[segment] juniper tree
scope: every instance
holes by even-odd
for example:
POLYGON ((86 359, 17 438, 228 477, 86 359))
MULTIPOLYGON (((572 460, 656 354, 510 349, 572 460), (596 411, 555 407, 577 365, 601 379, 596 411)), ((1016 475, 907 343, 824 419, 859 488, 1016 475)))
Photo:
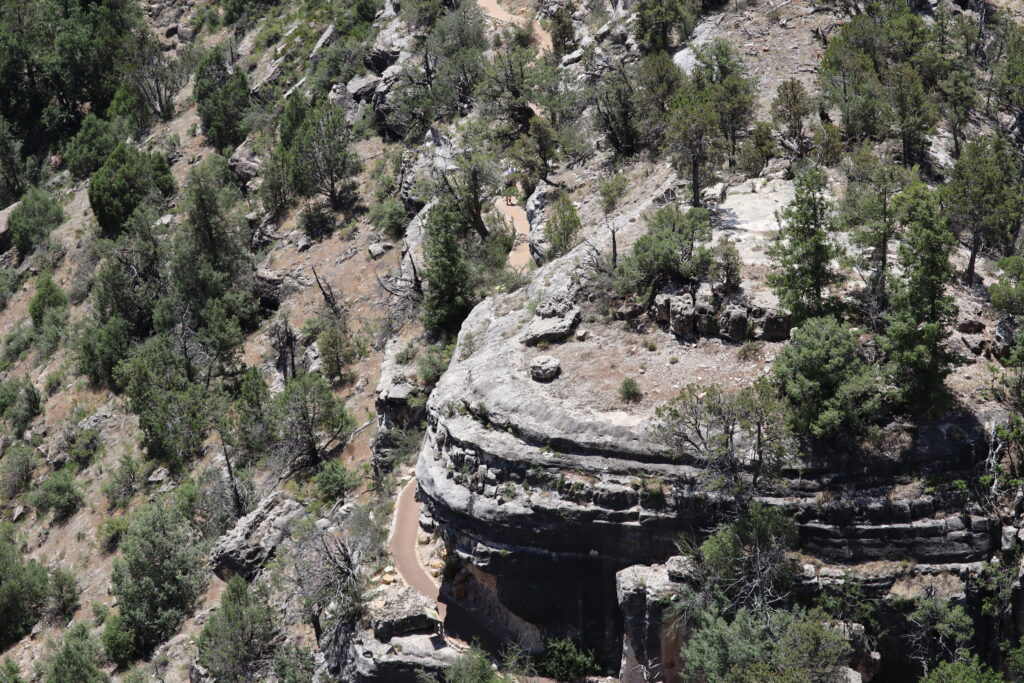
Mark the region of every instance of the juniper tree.
POLYGON ((803 120, 811 113, 811 99, 802 83, 794 78, 783 82, 778 87, 776 96, 771 105, 772 118, 783 128, 786 137, 798 152, 802 154, 804 150, 805 141, 803 120))
POLYGON ((1021 166, 1018 157, 1004 137, 993 135, 968 142, 952 170, 950 181, 943 188, 943 206, 947 210, 951 226, 961 243, 968 247, 970 254, 963 280, 968 284, 973 284, 977 256, 984 247, 999 249, 1012 245, 1016 238, 1024 211, 1022 200, 1021 166))
POLYGON ((722 136, 714 93, 710 87, 702 85, 696 78, 685 81, 673 103, 670 114, 671 124, 667 133, 667 144, 674 165, 681 174, 689 175, 691 187, 691 205, 697 208, 702 205, 701 192, 706 175, 720 158, 722 136))

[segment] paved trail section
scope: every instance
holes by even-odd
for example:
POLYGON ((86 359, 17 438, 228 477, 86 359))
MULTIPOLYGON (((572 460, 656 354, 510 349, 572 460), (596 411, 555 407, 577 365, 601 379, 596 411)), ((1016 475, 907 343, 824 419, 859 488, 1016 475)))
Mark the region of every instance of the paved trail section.
MULTIPOLYGON (((417 551, 420 505, 416 500, 417 482, 413 477, 401 490, 395 507, 395 523, 389 547, 397 571, 406 583, 436 603, 437 611, 444 625, 446 637, 468 642, 476 642, 493 653, 497 653, 502 643, 488 628, 458 605, 450 604, 441 596, 438 583, 420 562, 417 551)), ((530 227, 524 208, 517 203, 509 204, 501 197, 497 203, 498 210, 511 221, 516 231, 517 241, 509 255, 509 265, 517 269, 525 269, 531 259, 528 240, 530 227)), ((529 19, 511 14, 499 6, 495 0, 478 0, 479 5, 485 14, 499 21, 526 25, 529 19)), ((552 48, 551 36, 533 19, 532 26, 535 37, 542 52, 550 52, 552 48)), ((530 677, 527 681, 546 681, 547 679, 530 677)))
POLYGON ((415 498, 417 484, 414 477, 403 488, 399 495, 395 511, 395 525, 389 545, 395 568, 406 583, 433 601, 443 625, 445 638, 453 645, 460 649, 466 649, 473 642, 497 657, 500 653, 503 643, 487 626, 457 604, 449 604, 445 596, 439 595, 439 585, 421 564, 417 554, 417 537, 420 531, 419 522, 420 505, 415 498))
MULTIPOLYGON (((397 570, 406 583, 436 603, 439 596, 439 586, 419 561, 417 554, 417 538, 419 531, 419 504, 415 499, 417 485, 414 477, 402 490, 397 501, 395 525, 389 548, 397 570)), ((446 615, 446 605, 438 602, 438 612, 443 621, 446 615)))

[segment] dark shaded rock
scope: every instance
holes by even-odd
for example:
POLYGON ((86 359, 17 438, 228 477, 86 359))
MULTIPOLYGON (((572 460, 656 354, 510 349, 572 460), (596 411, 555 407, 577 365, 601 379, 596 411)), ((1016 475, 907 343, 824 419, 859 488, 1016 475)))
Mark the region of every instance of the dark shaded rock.
POLYGON ((746 307, 736 304, 729 304, 720 311, 718 320, 719 334, 725 339, 734 343, 741 343, 746 337, 748 325, 748 316, 746 307))

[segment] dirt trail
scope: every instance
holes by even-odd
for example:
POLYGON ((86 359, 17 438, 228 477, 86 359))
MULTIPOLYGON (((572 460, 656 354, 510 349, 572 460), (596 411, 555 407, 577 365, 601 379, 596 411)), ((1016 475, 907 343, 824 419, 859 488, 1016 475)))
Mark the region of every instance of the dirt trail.
POLYGON ((516 242, 509 254, 509 266, 517 270, 525 270, 532 259, 529 246, 530 225, 524 208, 515 199, 511 200, 516 203, 509 204, 505 198, 498 198, 495 203, 496 209, 513 224, 516 235, 516 242))
MULTIPOLYGON (((498 5, 497 0, 476 0, 484 14, 500 22, 513 23, 524 26, 528 23, 528 18, 512 14, 498 5)), ((533 32, 541 52, 550 53, 552 49, 551 35, 543 28, 537 20, 533 20, 532 24, 533 32)))

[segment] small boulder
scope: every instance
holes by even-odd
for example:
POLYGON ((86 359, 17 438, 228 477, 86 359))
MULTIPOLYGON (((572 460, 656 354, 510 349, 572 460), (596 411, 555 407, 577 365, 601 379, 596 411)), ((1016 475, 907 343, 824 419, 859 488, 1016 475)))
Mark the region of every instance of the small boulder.
POLYGON ((982 321, 975 319, 969 319, 958 322, 957 326, 957 330, 962 333, 967 334, 981 334, 985 329, 985 325, 982 321))
POLYGON ((534 358, 530 364, 530 371, 532 379, 539 382, 549 382, 557 378, 560 373, 560 362, 554 357, 547 355, 543 355, 534 358))
POLYGON ((147 479, 147 483, 153 485, 157 485, 165 483, 170 477, 169 469, 161 467, 153 471, 147 479))
POLYGON ((388 252, 394 249, 394 244, 390 242, 378 242, 369 245, 368 250, 370 257, 376 260, 380 258, 388 252))
POLYGON ((533 345, 543 342, 553 342, 562 341, 571 334, 581 317, 581 310, 570 301, 562 298, 550 298, 541 302, 537 307, 535 317, 528 327, 523 336, 522 340, 525 345, 533 345))

